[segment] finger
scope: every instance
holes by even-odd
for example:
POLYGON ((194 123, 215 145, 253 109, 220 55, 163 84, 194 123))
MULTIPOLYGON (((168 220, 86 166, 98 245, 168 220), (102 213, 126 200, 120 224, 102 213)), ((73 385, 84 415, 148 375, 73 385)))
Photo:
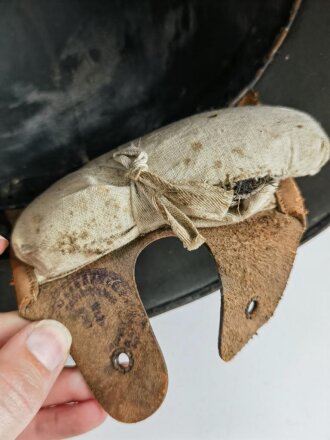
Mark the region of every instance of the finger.
POLYGON ((85 433, 99 426, 105 419, 107 415, 101 407, 95 400, 91 400, 82 403, 63 405, 55 407, 42 409, 31 423, 26 429, 16 440, 56 440, 68 438, 85 433))
POLYGON ((57 405, 72 402, 80 402, 94 399, 93 395, 77 367, 68 367, 63 370, 58 378, 55 383, 46 400, 43 405, 44 406, 57 405))
POLYGON ((63 325, 55 321, 48 320, 28 325, 7 342, 0 351, 0 440, 11 440, 16 438, 31 421, 39 410, 47 395, 64 365, 71 343, 71 336, 69 332, 63 325))
POLYGON ((0 235, 0 256, 3 253, 8 246, 9 242, 4 237, 0 235))
POLYGON ((18 315, 18 312, 10 312, 6 313, 0 313, 0 348, 11 338, 23 328, 28 325, 28 321, 25 320, 18 315))

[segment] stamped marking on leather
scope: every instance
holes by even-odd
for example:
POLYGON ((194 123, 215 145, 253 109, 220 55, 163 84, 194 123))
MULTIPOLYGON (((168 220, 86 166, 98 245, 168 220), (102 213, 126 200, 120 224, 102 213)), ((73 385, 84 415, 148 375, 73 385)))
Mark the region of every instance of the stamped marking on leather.
POLYGON ((87 269, 82 271, 70 279, 65 280, 65 288, 59 289, 58 296, 53 306, 53 312, 60 318, 63 312, 67 315, 68 311, 74 320, 81 320, 85 328, 91 327, 95 324, 103 327, 106 319, 106 315, 102 310, 102 298, 115 306, 119 298, 123 299, 126 303, 125 297, 129 294, 130 289, 126 281, 120 275, 113 271, 109 271, 104 268, 96 269, 87 269))

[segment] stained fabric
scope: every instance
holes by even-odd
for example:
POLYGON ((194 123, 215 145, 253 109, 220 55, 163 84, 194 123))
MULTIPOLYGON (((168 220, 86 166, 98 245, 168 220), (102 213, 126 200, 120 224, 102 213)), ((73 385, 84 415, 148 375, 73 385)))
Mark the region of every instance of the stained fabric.
POLYGON ((199 114, 168 125, 114 150, 90 162, 79 170, 61 179, 36 199, 23 211, 14 228, 12 242, 16 254, 20 259, 33 267, 39 282, 43 283, 64 276, 121 247, 143 234, 165 226, 170 227, 188 250, 197 249, 205 241, 198 228, 219 226, 242 221, 258 212, 275 206, 274 192, 280 179, 316 174, 330 157, 330 145, 328 137, 320 126, 311 116, 296 110, 280 107, 258 106, 225 109, 199 114), (267 177, 261 186, 237 202, 236 188, 239 182, 267 177))

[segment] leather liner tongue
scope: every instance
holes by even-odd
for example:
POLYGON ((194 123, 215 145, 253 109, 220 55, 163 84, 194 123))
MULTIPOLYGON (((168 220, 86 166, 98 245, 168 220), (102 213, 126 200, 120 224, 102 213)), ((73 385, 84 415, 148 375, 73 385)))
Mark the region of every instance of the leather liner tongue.
MULTIPOLYGON (((166 394, 168 381, 165 362, 138 293, 134 277, 136 259, 143 248, 157 239, 174 235, 170 229, 152 232, 107 255, 66 277, 38 286, 33 269, 12 256, 14 280, 21 315, 32 320, 51 318, 59 320, 68 327, 73 336, 72 355, 95 396, 111 416, 123 422, 136 422, 150 416, 161 404, 166 394)), ((291 178, 282 182, 276 194, 278 208, 260 212, 246 221, 226 226, 200 229, 215 259, 222 284, 222 298, 219 340, 219 354, 225 360, 230 360, 272 315, 283 293, 293 262, 297 247, 305 227, 305 209, 298 189, 291 178)))

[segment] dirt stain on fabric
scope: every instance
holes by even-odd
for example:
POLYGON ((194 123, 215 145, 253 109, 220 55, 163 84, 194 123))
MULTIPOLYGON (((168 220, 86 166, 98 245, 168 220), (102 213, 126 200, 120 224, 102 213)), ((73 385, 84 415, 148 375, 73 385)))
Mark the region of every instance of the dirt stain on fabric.
POLYGON ((244 157, 245 155, 244 151, 240 148, 235 148, 231 151, 234 153, 238 155, 239 156, 244 157))
POLYGON ((82 241, 86 241, 89 236, 88 230, 83 230, 78 233, 73 231, 69 233, 65 233, 60 235, 57 241, 57 250, 63 255, 72 254, 82 252, 85 254, 94 254, 94 253, 98 254, 103 253, 103 250, 95 248, 96 249, 89 248, 91 244, 85 243, 82 247, 82 241))
POLYGON ((85 230, 81 232, 79 236, 80 238, 84 240, 88 238, 89 234, 87 230, 85 230))
POLYGON ((193 142, 191 145, 192 150, 196 152, 200 152, 198 151, 202 150, 203 146, 201 142, 193 142))
POLYGON ((38 225, 39 224, 40 224, 43 218, 40 214, 37 214, 33 216, 32 219, 34 223, 38 225))

